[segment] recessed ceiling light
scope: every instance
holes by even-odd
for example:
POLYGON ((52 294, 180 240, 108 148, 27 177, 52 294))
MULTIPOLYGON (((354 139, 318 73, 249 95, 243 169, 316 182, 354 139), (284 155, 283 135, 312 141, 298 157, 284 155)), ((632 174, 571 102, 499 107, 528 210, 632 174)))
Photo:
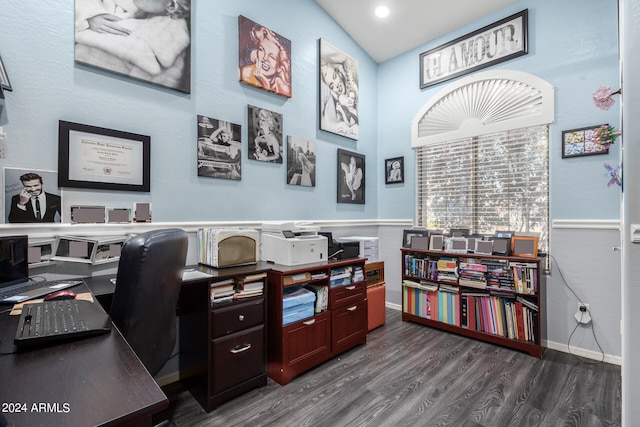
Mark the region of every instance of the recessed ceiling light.
POLYGON ((388 7, 383 5, 380 6, 379 6, 375 9, 375 13, 378 18, 386 18, 389 14, 390 12, 388 7))

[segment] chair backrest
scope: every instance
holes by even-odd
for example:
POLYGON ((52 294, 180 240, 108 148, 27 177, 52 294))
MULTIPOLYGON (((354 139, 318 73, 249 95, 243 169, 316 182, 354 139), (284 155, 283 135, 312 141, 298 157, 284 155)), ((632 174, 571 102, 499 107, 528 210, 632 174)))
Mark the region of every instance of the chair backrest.
POLYGON ((163 229, 142 233, 128 239, 123 246, 120 257, 115 290, 110 311, 112 320, 141 360, 151 375, 157 374, 166 363, 175 346, 176 336, 176 307, 182 281, 182 274, 185 265, 188 245, 187 233, 180 229, 163 229))

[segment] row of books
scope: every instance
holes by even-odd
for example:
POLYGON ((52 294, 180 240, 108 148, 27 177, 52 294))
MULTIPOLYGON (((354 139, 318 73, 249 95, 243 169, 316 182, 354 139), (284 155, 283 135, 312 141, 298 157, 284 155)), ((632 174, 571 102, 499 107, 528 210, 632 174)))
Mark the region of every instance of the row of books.
POLYGON ((335 268, 331 270, 330 275, 330 287, 334 287, 346 285, 353 283, 364 281, 364 272, 362 266, 345 266, 343 267, 335 268))
POLYGON ((458 292, 458 288, 445 284, 439 284, 427 281, 416 282, 406 279, 403 283, 403 308, 404 312, 417 316, 486 333, 535 343, 538 342, 538 306, 533 302, 525 297, 503 294, 458 292))
POLYGON ((538 306, 525 298, 520 297, 516 298, 482 294, 469 294, 461 293, 461 299, 462 313, 461 326, 469 329, 497 335, 511 339, 516 339, 536 343, 538 339, 538 306))
POLYGON ((246 276, 241 278, 233 279, 229 279, 213 283, 210 289, 210 295, 211 305, 218 304, 235 300, 240 300, 252 297, 263 295, 264 291, 264 280, 266 277, 266 273, 258 273, 258 274, 246 276))
POLYGON ((407 253, 404 259, 404 270, 405 276, 434 281, 458 284, 462 286, 480 289, 498 290, 507 292, 533 295, 538 292, 538 278, 537 263, 527 263, 510 261, 505 259, 486 259, 462 257, 458 258, 446 257, 416 257, 407 253))

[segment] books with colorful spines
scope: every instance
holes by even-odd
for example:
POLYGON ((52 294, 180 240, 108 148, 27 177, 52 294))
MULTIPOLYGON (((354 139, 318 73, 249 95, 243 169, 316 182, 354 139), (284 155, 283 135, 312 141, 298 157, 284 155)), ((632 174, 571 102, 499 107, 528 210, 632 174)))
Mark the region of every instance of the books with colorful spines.
POLYGON ((468 323, 468 315, 467 296, 463 294, 463 295, 460 296, 460 326, 468 329, 469 324, 468 323))
POLYGON ((312 291, 316 294, 316 299, 315 312, 319 313, 327 310, 328 304, 329 287, 321 285, 307 284, 309 285, 304 286, 312 291))

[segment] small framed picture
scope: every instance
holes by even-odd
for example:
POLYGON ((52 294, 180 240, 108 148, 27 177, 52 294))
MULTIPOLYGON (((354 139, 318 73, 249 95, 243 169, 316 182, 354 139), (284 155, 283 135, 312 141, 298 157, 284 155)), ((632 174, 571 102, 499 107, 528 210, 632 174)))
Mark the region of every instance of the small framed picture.
POLYGON ((403 231, 403 248, 412 248, 412 241, 414 237, 421 237, 428 238, 430 232, 426 229, 409 229, 403 231))
POLYGON ((8 75, 1 57, 0 58, 0 84, 1 88, 8 91, 12 91, 12 87, 10 83, 8 75))
POLYGON ((395 184, 404 182, 404 157, 399 157, 391 158, 385 160, 385 184, 395 184))
POLYGON ((536 258, 538 254, 538 246, 539 240, 537 237, 525 236, 513 236, 511 240, 511 251, 513 256, 521 257, 536 258))
POLYGON ((341 149, 338 149, 337 156, 337 203, 342 203, 365 204, 365 184, 366 180, 365 159, 365 155, 360 154, 341 149))
POLYGON ((562 132, 562 158, 567 158, 600 154, 607 154, 609 150, 608 146, 600 144, 595 137, 596 135, 596 130, 604 125, 593 126, 569 130, 567 130, 562 132))

